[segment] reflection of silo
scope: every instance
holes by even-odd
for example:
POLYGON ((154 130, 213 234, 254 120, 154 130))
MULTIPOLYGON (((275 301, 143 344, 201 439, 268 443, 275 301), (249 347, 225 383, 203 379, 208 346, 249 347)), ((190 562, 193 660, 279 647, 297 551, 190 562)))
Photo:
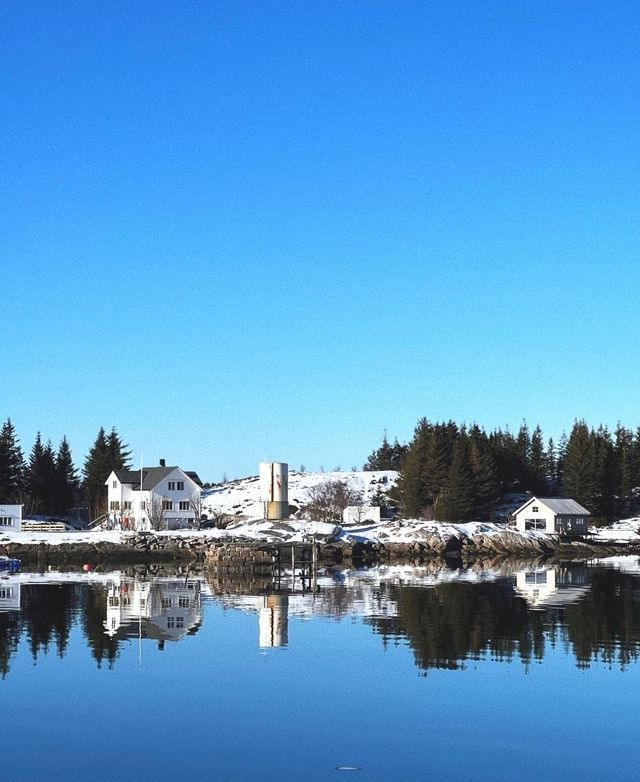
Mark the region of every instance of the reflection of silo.
POLYGON ((288 463, 274 462, 262 462, 260 466, 260 499, 265 505, 265 519, 282 519, 289 517, 288 494, 288 463))
POLYGON ((259 599, 259 647, 264 648, 286 646, 288 642, 288 595, 272 595, 259 599))

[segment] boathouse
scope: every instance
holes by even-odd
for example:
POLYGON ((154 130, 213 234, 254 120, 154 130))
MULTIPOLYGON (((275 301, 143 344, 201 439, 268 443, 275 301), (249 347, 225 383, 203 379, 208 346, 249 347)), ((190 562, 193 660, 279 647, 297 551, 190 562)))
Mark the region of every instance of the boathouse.
POLYGON ((560 498, 542 498, 532 497, 513 513, 516 527, 519 531, 540 531, 552 534, 571 535, 583 535, 587 533, 591 513, 574 499, 560 498))

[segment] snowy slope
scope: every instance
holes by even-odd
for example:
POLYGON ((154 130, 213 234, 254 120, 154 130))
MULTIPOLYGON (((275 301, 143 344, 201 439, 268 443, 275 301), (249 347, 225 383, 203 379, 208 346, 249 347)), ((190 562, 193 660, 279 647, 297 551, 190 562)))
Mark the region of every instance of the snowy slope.
MULTIPOLYGON (((299 508, 307 503, 310 490, 327 481, 344 480, 351 489, 359 493, 364 503, 368 504, 379 489, 386 495, 397 481, 398 473, 394 471, 352 472, 303 472, 292 470, 289 474, 289 503, 299 508)), ((225 514, 246 516, 250 518, 260 518, 264 515, 261 501, 258 475, 242 479, 226 482, 204 492, 203 499, 203 512, 208 515, 225 514)))

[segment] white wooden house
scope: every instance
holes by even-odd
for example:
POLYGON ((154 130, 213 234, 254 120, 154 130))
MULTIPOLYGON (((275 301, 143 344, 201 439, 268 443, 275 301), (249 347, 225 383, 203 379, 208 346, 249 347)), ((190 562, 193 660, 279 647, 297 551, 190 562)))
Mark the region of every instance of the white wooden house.
POLYGON ((21 531, 22 513, 22 505, 0 505, 0 532, 16 531, 14 532, 21 531))
POLYGON ((344 508, 343 513, 343 524, 349 526, 370 523, 374 523, 379 524, 381 520, 381 509, 379 506, 365 505, 352 505, 344 508))
POLYGON ((589 520, 591 515, 589 511, 573 499, 557 498, 540 498, 532 497, 515 511, 513 515, 517 530, 522 531, 540 531, 555 534, 583 535, 587 533, 589 520))
POLYGON ((176 529, 197 525, 200 519, 201 495, 202 484, 196 472, 182 470, 176 466, 165 466, 163 459, 159 466, 138 470, 114 470, 107 479, 108 495, 109 522, 124 529, 146 530, 155 529, 176 529))

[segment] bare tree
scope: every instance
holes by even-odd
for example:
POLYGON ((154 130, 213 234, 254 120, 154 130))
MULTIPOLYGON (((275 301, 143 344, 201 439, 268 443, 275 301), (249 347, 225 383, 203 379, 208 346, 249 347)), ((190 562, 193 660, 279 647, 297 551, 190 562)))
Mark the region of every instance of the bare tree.
POLYGON ((360 505, 362 500, 360 492, 351 488, 346 480, 329 479, 311 488, 307 495, 307 501, 303 509, 303 516, 316 520, 327 522, 341 522, 344 508, 350 505, 360 505))
POLYGON ((194 518, 195 526, 198 527, 202 518, 203 512, 203 504, 201 491, 196 494, 191 495, 189 502, 190 507, 194 514, 194 518))
POLYGON ((163 530, 166 511, 162 497, 155 497, 152 492, 150 499, 147 504, 147 515, 152 529, 156 531, 163 530))

